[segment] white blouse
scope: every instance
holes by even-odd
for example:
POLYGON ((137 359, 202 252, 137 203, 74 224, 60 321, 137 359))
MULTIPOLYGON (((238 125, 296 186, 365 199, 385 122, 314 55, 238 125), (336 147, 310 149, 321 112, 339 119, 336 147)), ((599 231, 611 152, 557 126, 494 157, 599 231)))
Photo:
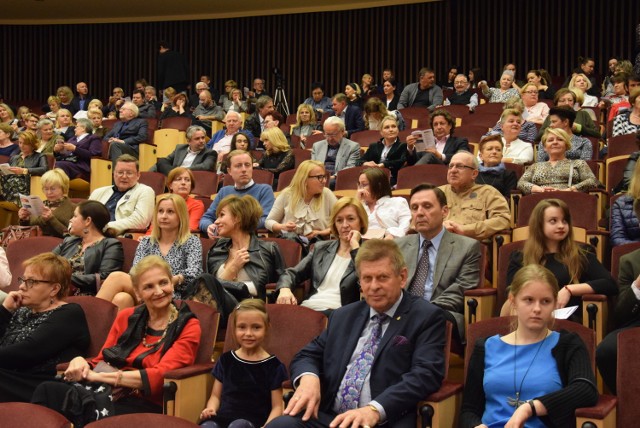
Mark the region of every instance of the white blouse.
POLYGON ((367 204, 363 204, 368 216, 369 225, 368 230, 383 229, 395 237, 404 237, 410 226, 411 218, 411 212, 407 200, 402 197, 391 197, 385 196, 377 200, 373 212, 371 212, 367 204))

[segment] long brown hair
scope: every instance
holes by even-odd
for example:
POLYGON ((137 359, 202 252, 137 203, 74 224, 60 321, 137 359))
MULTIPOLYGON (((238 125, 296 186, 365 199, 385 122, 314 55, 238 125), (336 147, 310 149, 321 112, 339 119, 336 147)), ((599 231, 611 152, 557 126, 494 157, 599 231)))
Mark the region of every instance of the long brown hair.
POLYGON ((529 238, 524 245, 523 254, 523 267, 532 264, 536 264, 545 265, 545 255, 548 251, 546 244, 547 239, 544 233, 544 215, 547 208, 552 207, 556 207, 561 209, 565 220, 568 226, 568 234, 559 244, 558 252, 554 255, 555 259, 566 266, 571 279, 571 283, 577 283, 581 274, 585 268, 587 259, 584 250, 573 240, 573 229, 570 211, 568 207, 564 201, 557 199, 547 199, 539 202, 533 210, 529 222, 529 238))

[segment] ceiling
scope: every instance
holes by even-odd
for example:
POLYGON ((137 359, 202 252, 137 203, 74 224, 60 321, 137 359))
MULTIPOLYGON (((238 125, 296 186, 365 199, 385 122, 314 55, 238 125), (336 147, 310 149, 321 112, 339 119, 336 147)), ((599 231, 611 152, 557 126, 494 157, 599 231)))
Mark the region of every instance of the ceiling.
POLYGON ((99 23, 159 21, 214 19, 253 16, 333 11, 426 2, 423 0, 322 0, 321 4, 309 1, 283 0, 253 0, 233 1, 211 0, 72 0, 2 0, 2 14, 0 14, 0 24, 24 25, 99 23))

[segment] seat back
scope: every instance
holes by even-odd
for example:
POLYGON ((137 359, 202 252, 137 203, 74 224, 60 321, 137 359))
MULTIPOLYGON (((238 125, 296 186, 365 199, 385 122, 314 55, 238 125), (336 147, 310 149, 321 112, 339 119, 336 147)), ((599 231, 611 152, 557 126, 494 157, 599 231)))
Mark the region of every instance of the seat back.
POLYGON ((10 242, 6 249, 6 253, 10 271, 12 275, 10 286, 2 291, 6 292, 13 291, 18 289, 18 277, 22 276, 24 272, 22 265, 24 261, 39 254, 53 250, 56 246, 62 242, 60 238, 48 236, 41 236, 37 237, 33 237, 10 242))
POLYGON ((181 117, 178 116, 174 117, 169 117, 161 120, 161 128, 165 129, 167 128, 176 129, 179 131, 186 131, 191 124, 192 121, 191 118, 185 117, 181 117))
MULTIPOLYGON (((270 329, 265 347, 267 351, 277 356, 288 370, 294 356, 313 339, 325 330, 327 323, 327 318, 322 312, 318 312, 302 306, 269 304, 267 310, 270 320, 270 329)), ((224 352, 238 348, 232 326, 234 314, 231 313, 224 343, 224 352)))
POLYGON ((209 171, 191 170, 195 180, 195 185, 192 191, 192 193, 196 195, 210 198, 213 194, 217 193, 217 191, 219 180, 219 176, 216 172, 209 171))
POLYGON ((270 237, 266 237, 261 240, 273 242, 277 244, 283 257, 285 265, 287 268, 296 266, 302 259, 302 246, 297 242, 292 240, 280 238, 270 237))
POLYGON ((284 190, 287 186, 289 186, 297 170, 298 169, 291 169, 293 170, 289 170, 281 172, 278 179, 278 183, 276 191, 280 192, 284 190))
POLYGON ((632 134, 622 135, 618 136, 609 138, 607 142, 608 150, 607 155, 609 158, 618 156, 623 155, 629 155, 638 150, 638 146, 636 142, 636 133, 632 134))
POLYGON ((531 212, 540 201, 551 198, 560 199, 567 203, 569 207, 572 219, 573 226, 580 227, 590 231, 598 229, 598 221, 597 217, 598 209, 598 199, 596 196, 580 192, 568 192, 558 191, 554 192, 535 193, 521 197, 518 206, 518 215, 516 221, 516 227, 520 227, 528 225, 531 212))
POLYGON ((606 191, 613 193, 613 189, 622 181, 624 174, 624 170, 629 159, 629 155, 620 155, 622 156, 611 157, 607 158, 606 163, 606 176, 605 181, 606 191))
POLYGON ((636 425, 640 419, 640 406, 637 405, 637 398, 640 394, 640 382, 637 381, 640 370, 640 359, 638 359, 637 353, 640 348, 640 328, 632 328, 619 332, 617 342, 617 389, 616 394, 618 399, 617 408, 617 427, 631 427, 636 425))
POLYGON ((217 241, 217 239, 213 239, 200 237, 201 244, 202 246, 203 266, 203 272, 206 272, 207 268, 207 264, 208 254, 209 250, 214 246, 217 241))
POLYGON ((109 332, 118 313, 118 307, 111 302, 91 296, 70 296, 65 299, 68 303, 75 303, 81 306, 84 312, 88 325, 90 336, 90 343, 85 356, 89 358, 97 356, 105 342, 109 332))
POLYGON ((145 171, 140 172, 140 177, 139 182, 148 186, 152 188, 157 196, 158 195, 165 193, 165 187, 166 177, 161 173, 157 172, 145 171))
POLYGON ((88 428, 121 428, 125 427, 148 428, 166 427, 179 428, 196 428, 200 426, 185 419, 177 417, 154 413, 130 413, 132 414, 117 415, 98 420, 85 425, 88 428))
POLYGON ((447 175, 448 167, 445 165, 432 164, 428 165, 417 165, 401 168, 398 172, 398 176, 396 188, 399 189, 411 189, 420 184, 425 183, 430 183, 436 186, 447 184, 447 175))
POLYGON ((471 122, 465 121, 465 123, 459 127, 455 127, 455 135, 459 137, 463 137, 467 138, 469 142, 479 142, 484 135, 488 132, 489 128, 486 126, 482 126, 475 124, 466 124, 471 122))
POLYGON ((138 245, 139 241, 129 238, 121 237, 116 238, 120 241, 123 247, 123 253, 124 257, 122 269, 123 272, 130 272, 135 255, 138 245))
MULTIPOLYGON (((484 129, 485 135, 489 129, 494 127, 500 118, 501 113, 491 113, 493 112, 485 113, 481 113, 478 108, 476 113, 465 118, 463 126, 476 126, 484 129)), ((469 139, 470 142, 479 142, 481 137, 481 136, 473 135, 474 139, 469 139)), ((456 129, 456 135, 462 135, 458 129, 456 129)))
MULTIPOLYGON (((358 183, 358 179, 363 170, 367 169, 372 167, 364 166, 357 166, 355 167, 347 168, 339 171, 336 175, 335 191, 342 190, 356 190, 358 183)), ((390 180, 391 174, 389 168, 382 168, 382 169, 390 180)))
MULTIPOLYGON (((299 145, 292 149, 292 150, 295 160, 295 165, 294 169, 298 167, 303 161, 312 159, 311 158, 311 151, 309 150, 298 148, 299 146, 299 145)), ((282 178, 282 172, 279 177, 279 180, 283 179, 282 178)))
POLYGON ((507 284, 507 279, 509 263, 512 253, 516 251, 522 251, 525 241, 518 241, 502 245, 499 249, 498 256, 498 269, 497 292, 497 303, 496 305, 498 312, 507 298, 507 294, 506 289, 509 284, 507 284))
POLYGON ((34 404, 13 402, 7 403, 0 403, 0 419, 2 422, 2 426, 18 428, 21 427, 36 427, 59 428, 72 428, 72 423, 59 413, 46 407, 34 404))
POLYGON ((408 107, 401 110, 401 113, 405 121, 407 128, 412 129, 426 129, 430 127, 429 120, 429 111, 424 107, 408 107))
POLYGON ((201 334, 200 343, 194 364, 199 364, 210 363, 212 359, 214 347, 216 340, 220 315, 218 311, 210 306, 202 303, 189 300, 184 301, 199 320, 201 329, 201 334))
POLYGON ((380 131, 374 130, 364 130, 351 134, 350 139, 355 142, 356 142, 362 147, 368 147, 372 144, 379 141, 381 137, 380 131))

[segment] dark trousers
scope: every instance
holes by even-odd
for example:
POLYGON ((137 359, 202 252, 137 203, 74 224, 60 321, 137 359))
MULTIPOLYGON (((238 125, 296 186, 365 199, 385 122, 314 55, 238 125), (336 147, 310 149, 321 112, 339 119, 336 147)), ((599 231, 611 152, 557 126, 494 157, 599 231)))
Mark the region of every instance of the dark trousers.
POLYGON ((617 353, 618 333, 627 329, 636 327, 640 327, 640 321, 636 322, 623 328, 615 330, 608 334, 597 347, 596 354, 596 363, 605 384, 614 395, 616 394, 617 382, 617 353))

